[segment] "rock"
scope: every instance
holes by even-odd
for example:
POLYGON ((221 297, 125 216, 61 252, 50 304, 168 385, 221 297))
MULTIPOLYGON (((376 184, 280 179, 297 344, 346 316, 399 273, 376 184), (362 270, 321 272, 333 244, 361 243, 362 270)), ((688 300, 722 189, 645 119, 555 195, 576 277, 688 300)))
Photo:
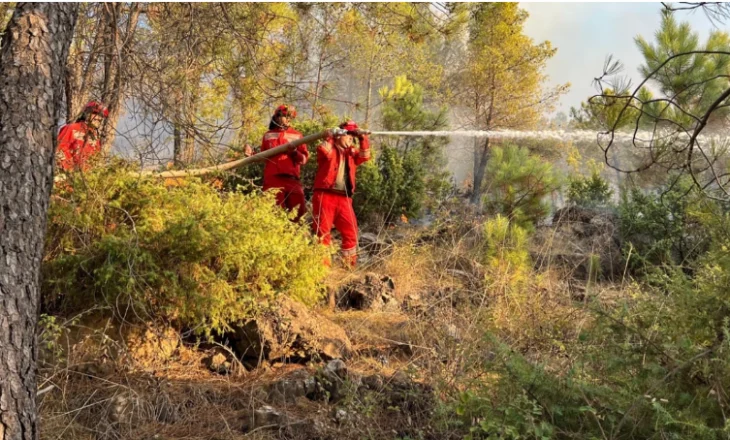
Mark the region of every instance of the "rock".
POLYGON ((314 376, 306 370, 302 368, 293 372, 285 377, 274 383, 268 387, 267 398, 268 402, 277 404, 290 403, 295 403, 298 398, 303 397, 313 397, 317 390, 317 382, 314 376))
POLYGON ((461 339, 461 333, 455 324, 446 324, 444 329, 447 336, 452 339, 457 341, 461 339))
POLYGON ((325 359, 347 358, 352 352, 352 345, 344 330, 328 319, 310 310, 304 305, 282 295, 277 301, 275 306, 258 317, 242 325, 234 326, 234 331, 225 335, 230 341, 234 351, 242 359, 257 359, 261 356, 264 360, 273 361, 299 362, 304 363, 313 359, 325 359))
POLYGON ((321 388, 326 392, 324 396, 328 397, 329 402, 336 402, 342 399, 347 394, 346 385, 348 379, 347 368, 344 362, 338 358, 329 362, 322 371, 318 378, 321 388))
POLYGON ((394 281, 389 276, 382 276, 372 273, 368 273, 359 279, 342 286, 336 294, 336 303, 339 308, 347 310, 349 309, 378 311, 387 310, 396 310, 399 306, 398 302, 394 295, 395 287, 394 281))
POLYGON ((321 422, 313 418, 307 418, 307 419, 290 422, 289 427, 292 435, 285 438, 308 439, 329 440, 332 438, 326 433, 327 427, 321 422))
POLYGON ((567 207, 559 210, 554 214, 551 226, 539 228, 534 237, 531 253, 537 266, 542 267, 558 265, 569 271, 574 278, 583 281, 587 280, 592 270, 599 278, 610 279, 621 276, 623 269, 618 216, 613 212, 603 209, 592 209, 576 207, 567 207))
POLYGON ((248 432, 266 429, 277 430, 279 435, 275 438, 320 439, 324 440, 330 438, 323 433, 327 430, 320 422, 315 419, 310 418, 304 419, 296 419, 284 412, 267 405, 264 405, 243 417, 242 422, 242 432, 248 432))
POLYGON ((383 377, 377 374, 366 376, 362 378, 362 385, 370 390, 377 391, 382 391, 384 386, 384 382, 383 377))
POLYGON ((359 238, 359 244, 361 252, 367 255, 378 255, 385 252, 389 248, 392 243, 387 240, 381 238, 375 234, 366 232, 361 234, 359 238))
POLYGON ((429 385, 424 384, 413 381, 404 371, 397 371, 391 378, 387 385, 386 400, 389 406, 399 408, 402 413, 413 417, 417 420, 419 419, 423 420, 430 417, 435 404, 435 398, 433 390, 429 385))
POLYGON ((360 244, 362 246, 378 241, 378 236, 375 234, 367 232, 361 234, 359 238, 360 244))
POLYGON ((393 385, 399 387, 407 387, 411 382, 410 378, 403 370, 399 370, 391 377, 389 382, 393 385))
POLYGON ((246 432, 256 429, 275 428, 280 428, 287 425, 289 421, 287 414, 267 405, 264 405, 254 411, 252 417, 246 417, 243 424, 243 431, 246 432))
POLYGON ((335 408, 333 411, 333 418, 336 423, 341 425, 351 421, 352 418, 348 412, 341 408, 335 408))
POLYGON ((333 359, 327 363, 324 369, 324 374, 330 377, 337 377, 343 380, 347 378, 347 368, 344 362, 340 359, 333 359))
POLYGON ((223 375, 235 373, 242 373, 239 368, 236 368, 237 364, 230 353, 221 348, 217 347, 206 357, 202 361, 205 366, 211 371, 223 375))

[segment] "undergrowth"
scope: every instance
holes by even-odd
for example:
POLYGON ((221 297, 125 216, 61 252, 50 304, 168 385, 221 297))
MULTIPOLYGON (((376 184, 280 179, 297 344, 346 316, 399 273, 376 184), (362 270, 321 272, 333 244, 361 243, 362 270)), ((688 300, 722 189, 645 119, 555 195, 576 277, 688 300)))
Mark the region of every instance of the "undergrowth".
POLYGON ((229 323, 247 318, 261 302, 284 293, 307 304, 316 303, 322 296, 322 282, 327 270, 321 263, 328 251, 314 241, 306 226, 292 223, 284 211, 275 206, 273 194, 230 192, 221 194, 212 184, 189 178, 177 186, 168 187, 153 178, 135 178, 120 164, 73 176, 56 187, 49 210, 49 222, 43 271, 45 308, 51 310, 73 310, 92 304, 107 304, 120 317, 129 320, 165 319, 204 334, 227 329, 229 323))

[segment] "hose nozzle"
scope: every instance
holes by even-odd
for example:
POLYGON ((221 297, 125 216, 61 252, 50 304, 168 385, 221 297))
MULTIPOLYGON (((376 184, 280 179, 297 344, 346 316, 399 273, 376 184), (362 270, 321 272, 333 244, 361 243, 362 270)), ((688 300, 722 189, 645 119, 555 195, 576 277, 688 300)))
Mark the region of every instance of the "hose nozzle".
POLYGON ((331 135, 334 136, 343 136, 348 134, 348 131, 340 128, 332 128, 328 130, 331 135))
POLYGON ((333 136, 342 136, 346 135, 357 136, 367 135, 372 134, 370 130, 359 129, 355 130, 347 130, 340 128, 330 128, 329 133, 333 136))
POLYGON ((372 134, 370 130, 361 129, 358 129, 356 130, 350 130, 349 129, 348 134, 355 136, 359 136, 372 134))

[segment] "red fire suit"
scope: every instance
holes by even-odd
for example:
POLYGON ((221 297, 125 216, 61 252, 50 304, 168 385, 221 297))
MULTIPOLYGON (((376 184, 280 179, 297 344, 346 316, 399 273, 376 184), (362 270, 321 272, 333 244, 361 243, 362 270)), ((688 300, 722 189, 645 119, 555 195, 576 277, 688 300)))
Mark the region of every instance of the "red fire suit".
POLYGON ((84 121, 64 125, 60 131, 58 136, 57 159, 58 166, 65 171, 76 170, 86 170, 88 167, 88 160, 100 152, 101 147, 97 132, 89 127, 84 121))
POLYGON ((367 136, 363 136, 360 140, 360 147, 343 149, 335 146, 333 138, 328 138, 318 146, 317 151, 318 169, 315 178, 312 203, 313 213, 313 229, 323 244, 327 245, 331 244, 331 230, 333 226, 339 231, 342 237, 342 254, 347 265, 354 266, 357 260, 358 229, 355 215, 352 204, 352 198, 356 185, 356 167, 370 159, 369 140, 367 136))
MULTIPOLYGON (((300 178, 300 168, 308 161, 309 153, 306 145, 300 145, 293 152, 280 154, 266 160, 264 168, 263 190, 279 189, 276 198, 279 205, 288 210, 297 209, 296 222, 306 213, 306 207, 304 193, 300 178)), ((265 151, 303 137, 301 133, 290 127, 286 129, 274 129, 267 132, 263 137, 261 151, 265 151)))

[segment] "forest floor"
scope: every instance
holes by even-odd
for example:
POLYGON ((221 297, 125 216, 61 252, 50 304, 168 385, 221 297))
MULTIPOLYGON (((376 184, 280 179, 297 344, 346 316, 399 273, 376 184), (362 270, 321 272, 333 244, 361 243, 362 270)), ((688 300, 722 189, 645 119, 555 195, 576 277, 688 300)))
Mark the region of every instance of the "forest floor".
MULTIPOLYGON (((224 345, 201 342, 162 326, 121 325, 94 310, 75 318, 56 317, 46 328, 46 346, 42 348, 38 403, 42 420, 42 439, 335 439, 364 438, 375 439, 460 438, 443 421, 444 401, 477 384, 482 386, 495 379, 493 374, 478 367, 480 358, 493 355, 483 343, 483 314, 493 302, 484 286, 483 268, 473 252, 479 241, 480 219, 464 220, 438 228, 404 225, 368 234, 359 268, 353 271, 333 267, 326 284, 334 300, 342 300, 343 286, 376 284, 370 291, 376 303, 361 307, 324 304, 312 311, 315 320, 328 320, 344 330, 352 347, 343 362, 315 356, 261 361, 254 365, 238 362, 224 345)), ((555 313, 571 320, 571 329, 586 324, 587 318, 570 305, 576 300, 565 282, 555 279, 555 313)), ((559 354, 552 348, 534 352, 543 359, 552 358, 559 369, 559 354)), ((602 289, 608 299, 612 289, 602 289)))

